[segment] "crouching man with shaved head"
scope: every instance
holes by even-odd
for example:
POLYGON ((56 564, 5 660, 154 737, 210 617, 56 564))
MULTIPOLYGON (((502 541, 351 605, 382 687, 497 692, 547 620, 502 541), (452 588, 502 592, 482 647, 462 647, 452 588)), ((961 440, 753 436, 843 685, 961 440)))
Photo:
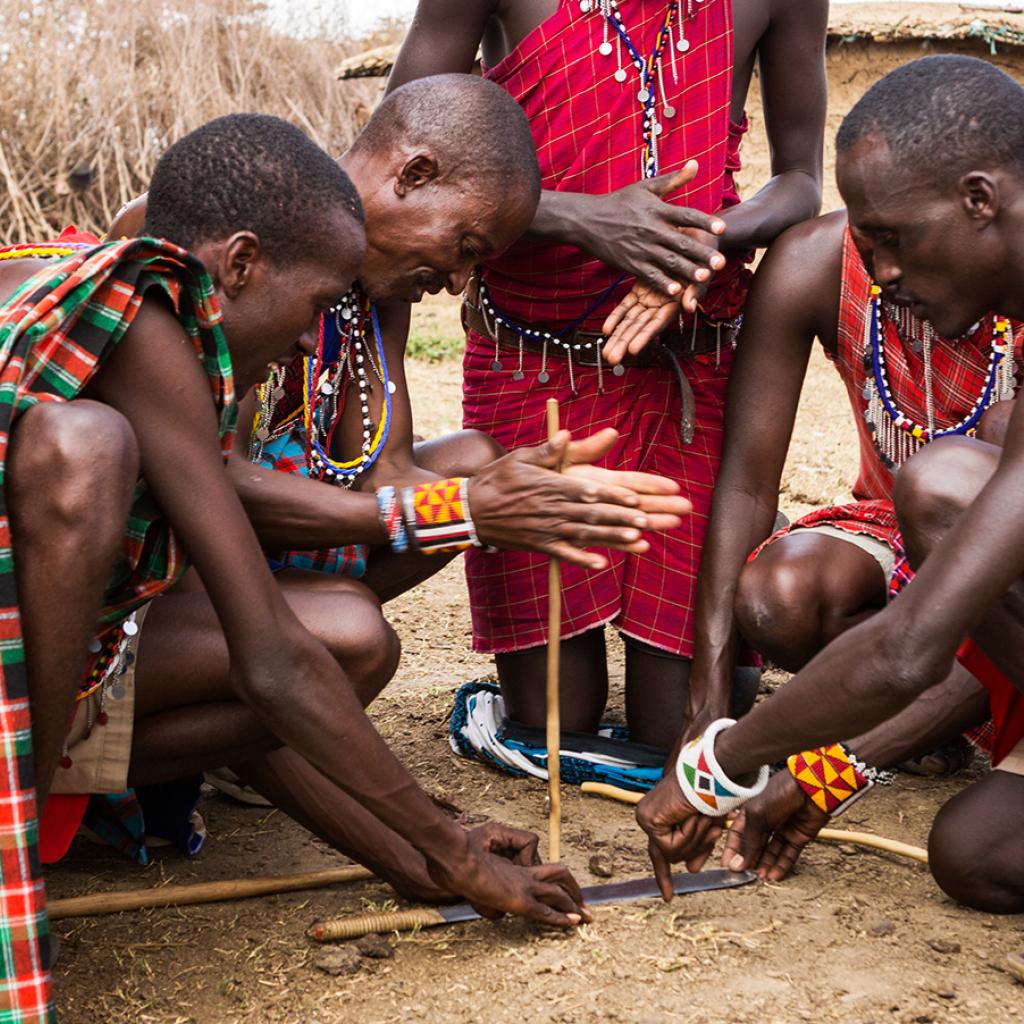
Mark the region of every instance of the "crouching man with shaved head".
MULTIPOLYGON (((692 870, 702 866, 726 816, 746 804, 756 829, 740 813, 724 859, 732 868, 791 862, 815 829, 802 809, 772 818, 765 764, 789 757, 789 771, 811 804, 837 809, 879 780, 855 743, 839 744, 843 737, 864 735, 945 679, 956 657, 988 689, 994 724, 993 772, 960 792, 939 811, 929 840, 929 866, 936 881, 954 900, 989 913, 1024 913, 1024 539, 1024 414, 1017 403, 1001 449, 971 438, 939 439, 906 462, 896 478, 894 500, 910 565, 917 574, 888 608, 838 637, 788 684, 736 725, 724 718, 680 752, 660 785, 637 808, 657 872, 665 879, 671 862, 685 861, 692 870)), ((989 63, 962 57, 932 57, 899 68, 874 86, 850 113, 839 133, 837 171, 854 241, 880 289, 894 291, 943 337, 958 337, 993 308, 1016 320, 1024 314, 1024 89, 989 63)), ((993 367, 1008 355, 994 346, 993 367)))

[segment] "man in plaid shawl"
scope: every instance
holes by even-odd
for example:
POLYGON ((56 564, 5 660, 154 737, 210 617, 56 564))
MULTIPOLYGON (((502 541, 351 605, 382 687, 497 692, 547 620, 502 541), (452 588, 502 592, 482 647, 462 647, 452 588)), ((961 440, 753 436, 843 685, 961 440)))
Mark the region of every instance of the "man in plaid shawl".
MULTIPOLYGON (((649 537, 635 552, 608 551, 600 568, 570 566, 563 572, 561 719, 567 731, 594 732, 607 696, 606 623, 626 639, 627 714, 631 740, 668 747, 683 721, 694 638, 694 587, 722 438, 722 415, 735 331, 748 284, 750 250, 818 211, 825 98, 824 47, 828 4, 812 0, 422 0, 391 78, 392 87, 423 75, 471 68, 482 40, 484 75, 507 90, 528 113, 546 190, 529 236, 502 254, 487 258, 468 290, 462 316, 468 333, 464 380, 464 425, 490 434, 508 450, 537 443, 543 436, 545 399, 558 398, 565 426, 580 433, 613 426, 621 437, 600 464, 616 470, 643 470, 675 479, 695 507, 679 528, 649 537), (748 84, 758 60, 771 111, 772 181, 743 204, 735 187, 748 84), (600 361, 601 331, 620 324, 600 361)), ((545 560, 528 552, 474 552, 467 557, 476 650, 494 654, 508 716, 529 726, 543 725, 547 612, 545 560)), ((502 148, 496 135, 483 152, 502 148)))
MULTIPOLYGON (((151 187, 146 233, 172 241, 131 240, 80 251, 51 264, 13 259, 0 267, 3 429, 0 433, 4 495, 0 586, 5 587, 0 727, 6 761, 0 878, 0 1021, 52 1021, 45 904, 36 848, 37 808, 45 803, 75 698, 117 663, 124 634, 133 635, 131 614, 180 576, 187 557, 195 564, 227 635, 231 679, 240 701, 202 737, 221 747, 240 744, 258 728, 303 751, 314 765, 422 852, 439 884, 488 907, 569 926, 583 915, 578 887, 562 866, 519 866, 489 851, 505 848, 503 832, 466 832, 445 816, 399 765, 363 713, 353 686, 334 657, 304 628, 273 582, 260 547, 223 465, 235 426, 235 386, 247 390, 265 377, 269 364, 311 349, 319 316, 351 285, 364 251, 359 197, 344 172, 300 131, 273 117, 236 115, 212 122, 171 147, 157 166, 151 187)), ((164 727, 174 730, 175 700, 163 693, 164 727)), ((176 679, 181 704, 188 704, 190 680, 176 679)))

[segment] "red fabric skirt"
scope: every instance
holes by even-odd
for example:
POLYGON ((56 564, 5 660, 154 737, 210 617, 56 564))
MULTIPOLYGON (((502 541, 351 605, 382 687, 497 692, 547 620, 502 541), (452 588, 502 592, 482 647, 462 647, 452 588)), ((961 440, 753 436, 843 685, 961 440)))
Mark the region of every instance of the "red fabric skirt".
MULTIPOLYGON (((464 426, 488 433, 509 449, 540 444, 546 439, 545 402, 553 397, 559 400, 562 425, 580 439, 608 426, 620 432, 618 443, 600 464, 607 468, 660 474, 678 482, 695 510, 676 531, 649 534, 650 550, 642 556, 604 550, 610 566, 597 572, 563 564, 562 635, 569 638, 609 622, 626 635, 682 657, 692 657, 696 576, 721 452, 725 392, 733 349, 723 349, 718 366, 714 354, 685 360, 682 364, 696 399, 696 430, 692 443, 684 446, 680 437, 682 406, 678 383, 671 368, 628 368, 621 377, 604 368, 600 391, 595 367, 570 369, 565 357, 549 355, 545 369, 551 379, 541 384, 542 357, 539 353, 523 352, 523 380, 512 379, 519 360, 516 351, 501 349, 502 370, 494 371, 495 345, 470 331, 464 365, 464 426)), ((547 643, 547 558, 528 552, 487 553, 475 548, 468 553, 466 565, 476 652, 504 654, 547 643)))
POLYGON ((957 652, 957 659, 989 692, 992 721, 991 760, 994 767, 1024 738, 1024 694, 1002 673, 973 641, 968 638, 957 652))
POLYGON ((897 550, 895 541, 898 534, 898 524, 892 501, 885 499, 875 499, 817 509, 775 532, 754 550, 747 560, 752 561, 770 544, 796 529, 828 525, 848 533, 868 535, 889 545, 893 550, 897 550))

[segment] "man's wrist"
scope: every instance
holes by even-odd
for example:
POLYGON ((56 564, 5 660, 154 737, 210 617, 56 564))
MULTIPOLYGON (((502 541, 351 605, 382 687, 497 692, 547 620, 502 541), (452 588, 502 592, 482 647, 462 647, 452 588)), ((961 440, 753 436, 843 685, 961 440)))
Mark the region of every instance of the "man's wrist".
POLYGON ((546 190, 541 193, 541 200, 529 233, 532 237, 569 244, 585 250, 587 237, 585 228, 586 218, 583 214, 589 197, 581 193, 566 193, 546 190))

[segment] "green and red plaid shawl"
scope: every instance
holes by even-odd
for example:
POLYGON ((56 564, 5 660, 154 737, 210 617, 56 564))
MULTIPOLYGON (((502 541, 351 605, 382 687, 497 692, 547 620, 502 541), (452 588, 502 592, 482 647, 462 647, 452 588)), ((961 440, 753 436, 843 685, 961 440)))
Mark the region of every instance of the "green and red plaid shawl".
MULTIPOLYGON (((8 515, 3 495, 4 464, 12 425, 17 416, 40 401, 72 401, 81 391, 131 325, 148 290, 155 288, 169 298, 209 377, 226 454, 232 440, 237 409, 228 354, 212 283, 201 264, 175 245, 150 239, 133 239, 97 246, 56 261, 25 283, 0 308, 0 759, 3 769, 0 796, 0 1024, 42 1024, 55 1019, 50 987, 44 890, 37 849, 37 823, 27 682, 8 515)), ((141 481, 126 527, 122 551, 105 598, 104 623, 117 622, 171 584, 184 571, 185 555, 141 481)))

